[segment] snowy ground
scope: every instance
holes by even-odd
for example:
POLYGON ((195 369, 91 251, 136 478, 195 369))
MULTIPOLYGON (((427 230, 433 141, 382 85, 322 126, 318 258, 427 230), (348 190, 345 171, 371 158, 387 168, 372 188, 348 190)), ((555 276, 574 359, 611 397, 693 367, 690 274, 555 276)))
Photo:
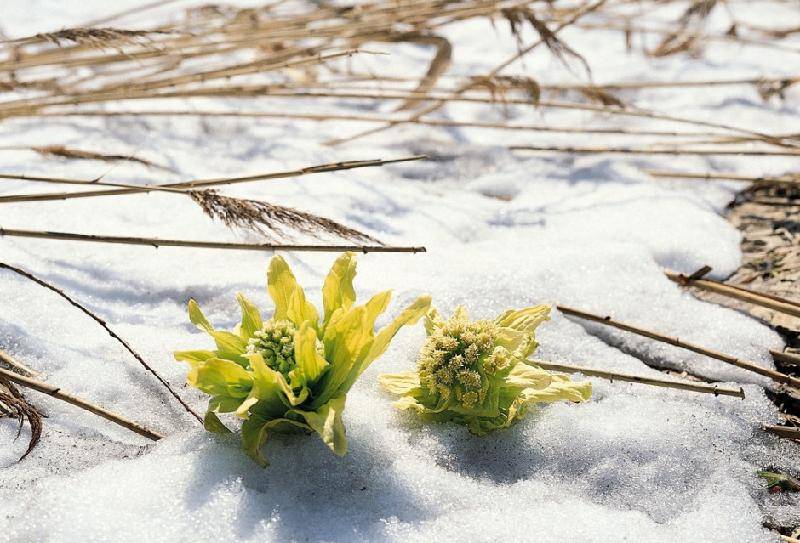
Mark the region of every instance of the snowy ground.
MULTIPOLYGON (((507 431, 485 440, 454 426, 424 426, 394 410, 377 387, 377 373, 411 368, 424 335, 421 326, 406 330, 349 394, 345 419, 351 451, 343 460, 332 455, 316 437, 286 437, 267 445, 271 466, 262 471, 239 451, 237 443, 205 434, 103 330, 54 295, 21 279, 5 274, 0 283, 0 347, 45 373, 47 380, 170 435, 155 446, 93 416, 31 393, 47 414, 43 443, 22 463, 15 462, 28 442, 9 421, 0 422, 0 541, 43 541, 460 540, 615 541, 773 541, 761 524, 765 516, 800 525, 796 497, 768 494, 754 472, 767 466, 790 467, 798 449, 763 433, 758 426, 779 420, 757 376, 671 347, 596 328, 585 328, 558 315, 540 328, 541 358, 661 377, 640 360, 677 367, 745 387, 746 401, 595 380, 590 404, 548 406, 507 431)), ((361 256, 357 286, 360 299, 382 288, 395 288, 395 307, 426 291, 445 313, 463 302, 478 317, 541 302, 558 302, 608 314, 770 366, 768 349, 782 347, 778 335, 745 315, 696 300, 663 277, 662 266, 690 272, 708 263, 720 278, 737 268, 739 235, 720 214, 738 186, 654 181, 642 169, 675 167, 675 158, 583 157, 511 154, 504 148, 511 143, 611 144, 637 141, 487 130, 403 127, 332 149, 321 142, 371 126, 234 119, 69 119, 3 121, 0 125, 0 146, 54 143, 141 156, 174 168, 174 176, 135 165, 116 165, 107 177, 126 182, 168 181, 269 171, 346 159, 387 158, 422 152, 441 157, 433 161, 243 185, 225 193, 279 202, 334 218, 395 244, 427 246, 427 254, 361 256)), ((243 291, 266 308, 264 254, 96 245, 1 238, 0 259, 28 269, 61 286, 104 317, 172 382, 182 383, 187 368, 173 361, 170 352, 207 342, 187 321, 186 301, 195 296, 216 325, 234 325, 236 291, 243 291)), ((52 203, 3 204, 0 226, 192 239, 245 239, 208 220, 187 198, 153 194, 52 203)), ((709 47, 703 60, 680 56, 654 60, 625 52, 621 34, 572 30, 564 36, 592 65, 596 80, 651 80, 792 75, 800 54, 722 43, 709 47)), ((655 91, 623 96, 642 107, 774 132, 795 131, 800 115, 793 101, 765 104, 751 87, 723 87, 709 91, 655 91)), ((0 19, 3 32, 17 36, 79 24, 113 10, 102 1, 4 0, 0 19)), ((504 26, 475 21, 450 27, 456 74, 483 74, 516 50, 504 26)), ((109 164, 42 159, 33 153, 0 151, 0 171, 93 178, 108 171, 109 164)), ((796 164, 790 159, 680 158, 680 169, 782 174, 796 164)), ((797 26, 800 13, 788 4, 734 3, 737 13, 763 26, 797 26)), ((508 108, 514 121, 577 125, 622 123, 590 114, 508 108)), ((333 255, 287 255, 301 281, 316 298, 333 255)), ((543 50, 511 70, 551 82, 575 79, 543 50)), ((425 47, 383 45, 398 73, 421 74, 431 51, 425 47)), ((314 111, 318 103, 196 101, 188 106, 314 111)), ((461 120, 503 120, 499 110, 454 103, 441 115, 461 120)), ((53 190, 22 182, 2 181, 0 194, 53 190)), ((165 9, 125 21, 135 29, 171 12, 165 9)), ((358 58, 355 65, 385 71, 385 58, 358 58)), ((190 388, 180 392, 202 410, 203 398, 190 388)), ((350 101, 338 105, 356 112, 372 107, 350 101)), ((726 27, 724 9, 712 23, 726 27)))

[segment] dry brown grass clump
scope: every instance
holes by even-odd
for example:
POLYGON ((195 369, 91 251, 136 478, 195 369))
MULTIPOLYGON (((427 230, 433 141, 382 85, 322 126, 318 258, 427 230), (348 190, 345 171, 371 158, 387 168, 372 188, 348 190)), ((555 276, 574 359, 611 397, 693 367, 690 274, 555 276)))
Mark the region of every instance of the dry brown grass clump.
POLYGON ((18 420, 19 424, 17 435, 19 438, 23 425, 27 420, 31 432, 29 442, 27 449, 20 459, 22 460, 29 455, 41 439, 43 425, 42 420, 42 416, 36 408, 29 403, 18 389, 9 381, 0 376, 0 418, 5 417, 9 417, 18 420))

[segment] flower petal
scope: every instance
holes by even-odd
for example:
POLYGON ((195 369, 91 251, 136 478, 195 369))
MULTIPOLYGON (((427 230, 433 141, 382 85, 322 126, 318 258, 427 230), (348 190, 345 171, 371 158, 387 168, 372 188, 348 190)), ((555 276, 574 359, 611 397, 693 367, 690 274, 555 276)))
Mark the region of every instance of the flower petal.
POLYGON ((211 358, 191 370, 187 378, 189 384, 212 396, 221 396, 245 399, 253 386, 253 379, 249 373, 239 365, 229 360, 217 358, 211 358))
POLYGON ((515 330, 524 334, 527 339, 526 343, 520 347, 519 352, 520 356, 527 357, 531 355, 539 344, 535 340, 535 329, 543 322, 550 319, 550 306, 546 304, 539 305, 517 310, 509 310, 495 320, 495 323, 502 327, 515 330))
POLYGON ((258 399, 262 414, 279 415, 284 411, 286 406, 292 406, 299 405, 308 397, 309 391, 307 387, 303 387, 300 393, 296 395, 293 390, 288 384, 282 374, 268 367, 260 353, 254 353, 246 355, 254 372, 253 389, 250 396, 258 399))
POLYGON ((426 331, 427 335, 429 336, 438 328, 444 325, 444 321, 436 308, 430 308, 430 309, 425 316, 425 320, 424 324, 426 331))
POLYGON ((457 320, 468 320, 469 316, 468 315, 468 311, 464 305, 459 305, 455 309, 451 318, 457 320))
POLYGON ((428 411, 428 409, 414 398, 410 396, 405 396, 393 402, 393 406, 401 410, 407 410, 411 409, 420 413, 424 413, 428 411))
POLYGON ((226 427, 219 419, 215 412, 211 410, 206 412, 203 423, 205 429, 210 432, 220 434, 228 434, 232 431, 226 427))
POLYGON ((246 340, 253 336, 254 332, 259 330, 262 328, 263 324, 262 318, 259 311, 252 302, 245 297, 242 293, 237 293, 237 299, 242 311, 242 320, 240 326, 240 334, 243 339, 246 340))
MULTIPOLYGON (((337 311, 326 329, 323 339, 325 347, 325 357, 331 365, 321 380, 321 389, 311 406, 315 410, 339 394, 343 385, 354 372, 357 376, 362 351, 367 342, 371 341, 371 330, 365 324, 366 306, 359 306, 345 312, 337 311)), ((347 393, 346 387, 342 392, 347 393)))
POLYGON ((306 422, 314 431, 318 433, 327 446, 337 455, 342 456, 346 454, 347 450, 347 444, 344 425, 342 419, 342 414, 345 407, 346 396, 340 396, 330 400, 330 401, 314 411, 307 411, 296 409, 291 410, 290 413, 297 414, 304 418, 306 422))
POLYGON ((369 351, 361 364, 359 373, 363 372, 376 359, 385 352, 388 347, 390 342, 402 326, 415 324, 421 317, 427 313, 431 303, 431 298, 428 294, 419 297, 400 314, 395 318, 393 322, 381 329, 375 337, 369 351))
POLYGON ((328 361, 323 358, 317 351, 317 335, 310 323, 304 322, 295 334, 294 341, 294 356, 298 367, 301 371, 306 383, 316 383, 329 365, 328 361))
POLYGON ((517 363, 509 374, 506 380, 506 385, 512 387, 536 389, 544 389, 551 385, 554 381, 554 375, 543 369, 531 366, 524 363, 517 363))
POLYGON ((531 331, 544 321, 549 320, 551 307, 545 303, 539 305, 517 310, 509 310, 505 312, 494 321, 500 326, 507 327, 522 331, 531 331))
POLYGON ((210 358, 217 357, 213 351, 203 350, 189 350, 187 351, 177 351, 173 353, 175 360, 186 362, 193 366, 206 361, 210 358))
POLYGON ((319 316, 316 307, 311 303, 307 301, 303 290, 298 286, 291 298, 290 305, 288 312, 288 318, 298 327, 307 322, 311 323, 317 329, 319 316))
POLYGON ((298 327, 306 320, 311 320, 316 327, 318 316, 316 308, 306 300, 305 294, 285 260, 280 256, 275 256, 271 259, 268 274, 268 290, 275 304, 275 312, 273 318, 277 320, 292 320, 298 327))
POLYGON ((216 355, 223 358, 235 359, 245 352, 247 345, 246 341, 239 336, 229 332, 215 330, 202 312, 199 306, 195 300, 191 299, 188 305, 188 309, 191 322, 212 336, 219 351, 216 355))
POLYGON ((532 340, 532 334, 507 327, 498 327, 496 333, 495 341, 497 345, 505 348, 516 356, 521 356, 532 340))
POLYGON ((327 325, 334 311, 340 308, 347 310, 355 303, 356 295, 352 283, 356 273, 356 262, 354 253, 350 252, 346 252, 337 258, 330 270, 324 282, 322 291, 323 297, 324 317, 323 328, 327 325))
POLYGON ((409 371, 395 374, 381 374, 379 377, 379 383, 382 388, 388 392, 393 394, 402 395, 408 394, 413 390, 420 387, 419 374, 415 371, 409 371))
POLYGON ((285 418, 267 419, 258 415, 254 415, 247 420, 242 425, 242 446, 247 454, 262 467, 268 466, 268 462, 261 452, 262 447, 271 433, 287 433, 293 430, 308 431, 312 429, 307 425, 301 422, 285 418))
POLYGON ((557 380, 545 389, 527 389, 522 392, 527 402, 536 403, 551 403, 559 401, 585 402, 591 398, 592 390, 591 381, 572 381, 567 377, 562 377, 563 380, 557 380))

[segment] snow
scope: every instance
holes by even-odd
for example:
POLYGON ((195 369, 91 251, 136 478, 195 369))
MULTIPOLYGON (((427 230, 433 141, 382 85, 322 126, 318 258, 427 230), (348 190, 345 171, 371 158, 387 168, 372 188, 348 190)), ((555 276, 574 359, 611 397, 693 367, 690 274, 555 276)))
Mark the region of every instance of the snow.
MULTIPOLYGON (((541 328, 539 358, 663 378, 644 363, 684 369, 746 390, 745 401, 593 379, 594 397, 589 404, 547 406, 492 438, 478 438, 455 426, 423 426, 409 414, 398 413, 377 386, 378 373, 410 369, 425 334, 420 326, 402 331, 390 349, 351 391, 345 416, 350 452, 338 459, 315 437, 280 436, 266 446, 271 466, 263 471, 242 454, 235 440, 205 434, 129 355, 90 320, 55 295, 5 272, 0 283, 0 347, 43 373, 49 382, 170 435, 155 445, 98 418, 32 392, 31 397, 47 414, 43 442, 24 462, 17 462, 27 443, 27 428, 15 442, 16 424, 0 420, 0 462, 0 541, 201 541, 366 540, 709 541, 770 541, 776 538, 761 526, 765 516, 800 525, 796 497, 768 494, 754 472, 765 467, 791 468, 798 449, 758 429, 779 419, 775 407, 763 394, 764 378, 714 360, 595 325, 581 325, 558 314, 541 328)), ((340 160, 430 154, 435 160, 236 186, 225 193, 278 202, 339 220, 395 244, 428 246, 425 255, 362 255, 356 285, 360 300, 383 288, 396 289, 389 315, 424 291, 444 313, 464 303, 475 316, 490 317, 509 307, 556 302, 606 314, 772 367, 768 350, 782 347, 780 336, 745 315, 695 299, 664 277, 664 266, 689 273, 707 263, 723 278, 740 264, 739 234, 721 215, 739 185, 651 180, 647 168, 782 173, 794 165, 789 158, 692 157, 558 156, 508 152, 508 144, 640 144, 643 138, 404 126, 334 148, 321 143, 373 125, 272 120, 114 117, 4 120, 0 126, 0 145, 60 144, 140 156, 174 169, 174 175, 137 165, 49 160, 25 151, 0 151, 1 171, 90 178, 105 174, 120 182, 171 181, 287 169, 340 160)), ((184 382, 186 367, 172 361, 171 352, 208 343, 187 321, 186 301, 194 296, 219 328, 238 320, 234 294, 241 290, 266 309, 265 254, 84 244, 0 237, 0 260, 19 265, 60 286, 102 316, 172 383, 184 382)), ((211 222, 189 201, 166 193, 45 203, 3 204, 0 226, 189 239, 251 239, 211 222)), ((591 63, 596 81, 715 78, 790 74, 798 54, 723 43, 710 45, 704 58, 627 56, 620 34, 571 30, 564 38, 591 63)), ((794 102, 764 104, 749 86, 691 90, 657 90, 620 95, 642 107, 773 132, 790 132, 799 118, 794 102)), ((0 26, 15 37, 77 24, 137 2, 109 3, 5 0, 0 26)), ((456 73, 484 73, 515 51, 514 39, 483 21, 450 26, 456 73)), ((513 106, 505 110, 516 123, 591 124, 597 114, 513 106)), ((286 255, 309 295, 319 301, 321 283, 334 255, 286 255)), ((310 101, 192 100, 186 107, 313 111, 320 106, 310 101)), ((799 15, 787 5, 735 2, 735 11, 765 26, 789 26, 799 15)), ((423 73, 427 48, 381 44, 399 73, 423 73)), ((576 79, 543 50, 525 60, 525 72, 547 82, 576 79)), ((501 110, 454 103, 443 109, 443 119, 503 120, 501 110)), ((125 20, 134 29, 197 2, 182 2, 125 20)), ((54 190, 24 182, 2 181, 0 194, 54 190)), ((385 59, 366 57, 351 60, 359 68, 380 70, 385 59)), ((180 393, 202 410, 202 394, 181 386, 180 393)), ((624 126, 651 126, 642 120, 625 120, 624 126)), ((622 122, 600 118, 596 126, 622 122)))

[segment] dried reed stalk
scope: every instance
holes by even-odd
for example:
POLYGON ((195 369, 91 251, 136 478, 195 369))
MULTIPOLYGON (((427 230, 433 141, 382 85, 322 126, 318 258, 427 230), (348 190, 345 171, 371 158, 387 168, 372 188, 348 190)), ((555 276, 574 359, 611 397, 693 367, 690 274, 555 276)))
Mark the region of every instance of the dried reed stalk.
POLYGON ((351 245, 309 245, 240 243, 168 239, 80 234, 34 230, 0 228, 0 237, 5 236, 58 240, 148 246, 156 248, 163 247, 178 247, 269 252, 282 250, 300 252, 342 252, 349 251, 367 253, 411 253, 426 252, 426 248, 422 246, 351 245))
POLYGON ((704 384, 687 381, 672 381, 595 369, 587 367, 548 362, 532 358, 531 362, 547 370, 569 373, 579 373, 589 376, 602 378, 611 381, 624 381, 660 387, 679 389, 693 392, 732 396, 744 399, 745 395, 742 388, 737 389, 722 387, 715 385, 704 384))
POLYGON ((736 286, 729 285, 716 281, 708 279, 695 278, 670 270, 666 270, 665 275, 674 282, 682 286, 695 287, 773 310, 796 317, 800 317, 800 303, 736 286))
MULTIPOLYGON (((272 172, 236 177, 203 179, 191 181, 158 185, 145 185, 141 186, 125 185, 121 188, 103 190, 76 192, 65 192, 23 195, 12 195, 0 196, 0 203, 11 202, 52 201, 101 196, 145 193, 155 191, 182 189, 198 189, 275 179, 281 179, 323 173, 370 167, 379 167, 389 164, 427 159, 426 154, 394 159, 359 160, 328 163, 291 170, 272 172)), ((101 183, 97 180, 84 180, 0 174, 0 178, 5 178, 40 181, 65 182, 71 184, 80 184, 109 185, 109 183, 101 183)), ((123 184, 110 184, 117 187, 123 184)))
MULTIPOLYGON (((233 77, 238 76, 317 64, 343 57, 350 57, 358 53, 375 54, 374 52, 355 49, 326 54, 314 54, 296 59, 273 62, 269 59, 235 66, 180 75, 170 78, 133 85, 129 83, 94 90, 79 94, 70 94, 34 101, 23 99, 0 103, 0 118, 24 115, 30 116, 45 107, 124 100, 175 97, 180 96, 182 92, 157 92, 164 88, 233 77)), ((193 93, 202 92, 202 88, 191 91, 182 91, 193 93)))
MULTIPOLYGON (((178 402, 185 410, 202 424, 202 418, 184 401, 164 378, 132 348, 130 344, 110 328, 106 321, 68 295, 61 289, 27 271, 0 261, 0 269, 5 269, 13 272, 55 293, 100 325, 112 338, 122 345, 124 349, 130 353, 144 369, 153 375, 156 379, 178 402)), ((0 350, 0 359, 7 360, 14 360, 0 350)))
MULTIPOLYGON (((496 122, 462 121, 447 119, 398 119, 377 115, 337 114, 331 113, 316 114, 285 112, 253 111, 197 110, 146 110, 114 111, 81 109, 73 111, 51 111, 40 113, 38 117, 141 117, 145 116, 162 117, 215 117, 292 119, 322 122, 363 122, 386 123, 398 122, 436 127, 455 127, 564 133, 585 134, 680 137, 716 137, 720 134, 715 132, 651 130, 632 128, 608 127, 555 126, 540 124, 528 124, 496 122)), ((760 138, 742 137, 736 141, 752 141, 760 138)))
POLYGON ((600 146, 584 147, 521 145, 513 145, 508 148, 513 151, 523 151, 580 154, 623 154, 646 155, 664 155, 679 156, 683 155, 716 156, 800 156, 800 150, 786 150, 782 151, 774 150, 728 149, 682 148, 652 147, 648 148, 600 146))
POLYGON ((20 362, 13 359, 5 353, 0 349, 0 355, 1 355, 6 354, 5 358, 0 356, 0 362, 6 363, 9 367, 13 369, 17 372, 34 377, 38 377, 39 373, 25 365, 20 362), (7 362, 11 360, 11 363, 7 362))
MULTIPOLYGON (((475 96, 466 96, 458 93, 417 95, 412 92, 389 93, 385 92, 333 92, 327 91, 275 90, 271 85, 238 86, 233 90, 229 87, 207 88, 159 93, 156 97, 151 94, 127 94, 125 100, 160 98, 182 98, 204 96, 238 96, 259 97, 360 99, 371 100, 406 100, 414 98, 426 98, 437 103, 457 102, 486 104, 496 102, 491 97, 475 96)), ((647 110, 630 108, 622 108, 604 105, 551 100, 534 102, 529 98, 505 98, 502 103, 510 105, 533 105, 543 108, 563 109, 603 113, 616 116, 637 117, 721 130, 758 139, 766 143, 783 147, 795 147, 797 143, 794 136, 772 135, 727 124, 665 114, 647 110)), ((74 99, 37 106, 33 109, 28 108, 3 110, 0 106, 0 118, 7 116, 29 116, 47 107, 107 101, 115 97, 89 96, 81 99, 74 99)), ((386 128, 418 119, 437 108, 424 108, 413 115, 412 120, 392 121, 387 124, 386 128)), ((362 135, 358 134, 345 139, 349 140, 362 135)), ((380 131, 383 127, 374 130, 380 131)), ((346 140, 337 140, 338 143, 346 140)))
MULTIPOLYGON (((773 76, 738 78, 683 80, 618 81, 611 81, 600 83, 594 82, 591 87, 608 91, 654 89, 668 88, 685 89, 724 86, 747 86, 763 84, 778 85, 787 84, 791 85, 800 81, 800 76, 773 76)), ((514 89, 526 90, 533 81, 540 91, 552 91, 556 92, 575 91, 579 92, 587 88, 585 83, 540 83, 527 78, 518 79, 513 77, 496 77, 494 82, 503 81, 507 90, 514 89)), ((417 79, 404 76, 367 74, 355 71, 350 71, 351 81, 382 82, 411 82, 417 79)), ((455 88, 438 87, 429 89, 429 91, 445 93, 454 92, 455 88)), ((444 80, 459 77, 452 75, 442 74, 439 79, 444 80)), ((382 89, 398 91, 407 89, 392 89, 382 85, 382 89)), ((347 88, 340 85, 335 85, 340 89, 347 88)))
MULTIPOLYGON (((346 240, 382 244, 376 238, 327 218, 285 206, 260 201, 224 196, 213 190, 192 190, 183 187, 213 186, 221 183, 218 179, 209 181, 182 183, 167 185, 150 185, 142 186, 94 182, 85 184, 106 185, 124 188, 82 192, 29 195, 14 195, 0 198, 0 203, 63 200, 92 196, 103 196, 160 191, 186 196, 199 205, 205 214, 213 219, 219 219, 230 228, 237 227, 255 232, 272 241, 276 241, 280 237, 285 235, 285 230, 290 229, 318 237, 323 232, 346 240)), ((235 181, 229 178, 221 184, 229 184, 235 181)))
MULTIPOLYGON (((32 378, 26 377, 4 369, 0 368, 0 376, 18 385, 35 390, 85 410, 149 439, 155 441, 163 438, 164 436, 140 424, 66 392, 60 388, 32 378)), ((0 360, 5 356, 1 353, 0 360)))
POLYGON ((749 176, 732 173, 724 173, 708 172, 704 173, 675 171, 657 170, 647 169, 646 172, 650 175, 657 178, 687 179, 700 180, 743 181, 757 184, 776 185, 800 185, 800 174, 788 174, 784 176, 775 177, 763 176, 749 176))
POLYGON ((557 309, 564 314, 610 326, 645 337, 662 342, 703 355, 770 378, 776 382, 800 388, 800 379, 782 373, 771 369, 760 366, 753 362, 741 359, 710 349, 653 331, 612 319, 610 316, 603 316, 561 305, 556 305, 557 309))
POLYGON ((774 360, 782 362, 784 364, 800 367, 800 354, 796 354, 774 350, 769 350, 770 354, 772 355, 774 360))
POLYGON ((766 424, 761 427, 766 431, 772 433, 781 437, 791 439, 800 442, 800 428, 795 427, 772 425, 766 425, 766 424))

